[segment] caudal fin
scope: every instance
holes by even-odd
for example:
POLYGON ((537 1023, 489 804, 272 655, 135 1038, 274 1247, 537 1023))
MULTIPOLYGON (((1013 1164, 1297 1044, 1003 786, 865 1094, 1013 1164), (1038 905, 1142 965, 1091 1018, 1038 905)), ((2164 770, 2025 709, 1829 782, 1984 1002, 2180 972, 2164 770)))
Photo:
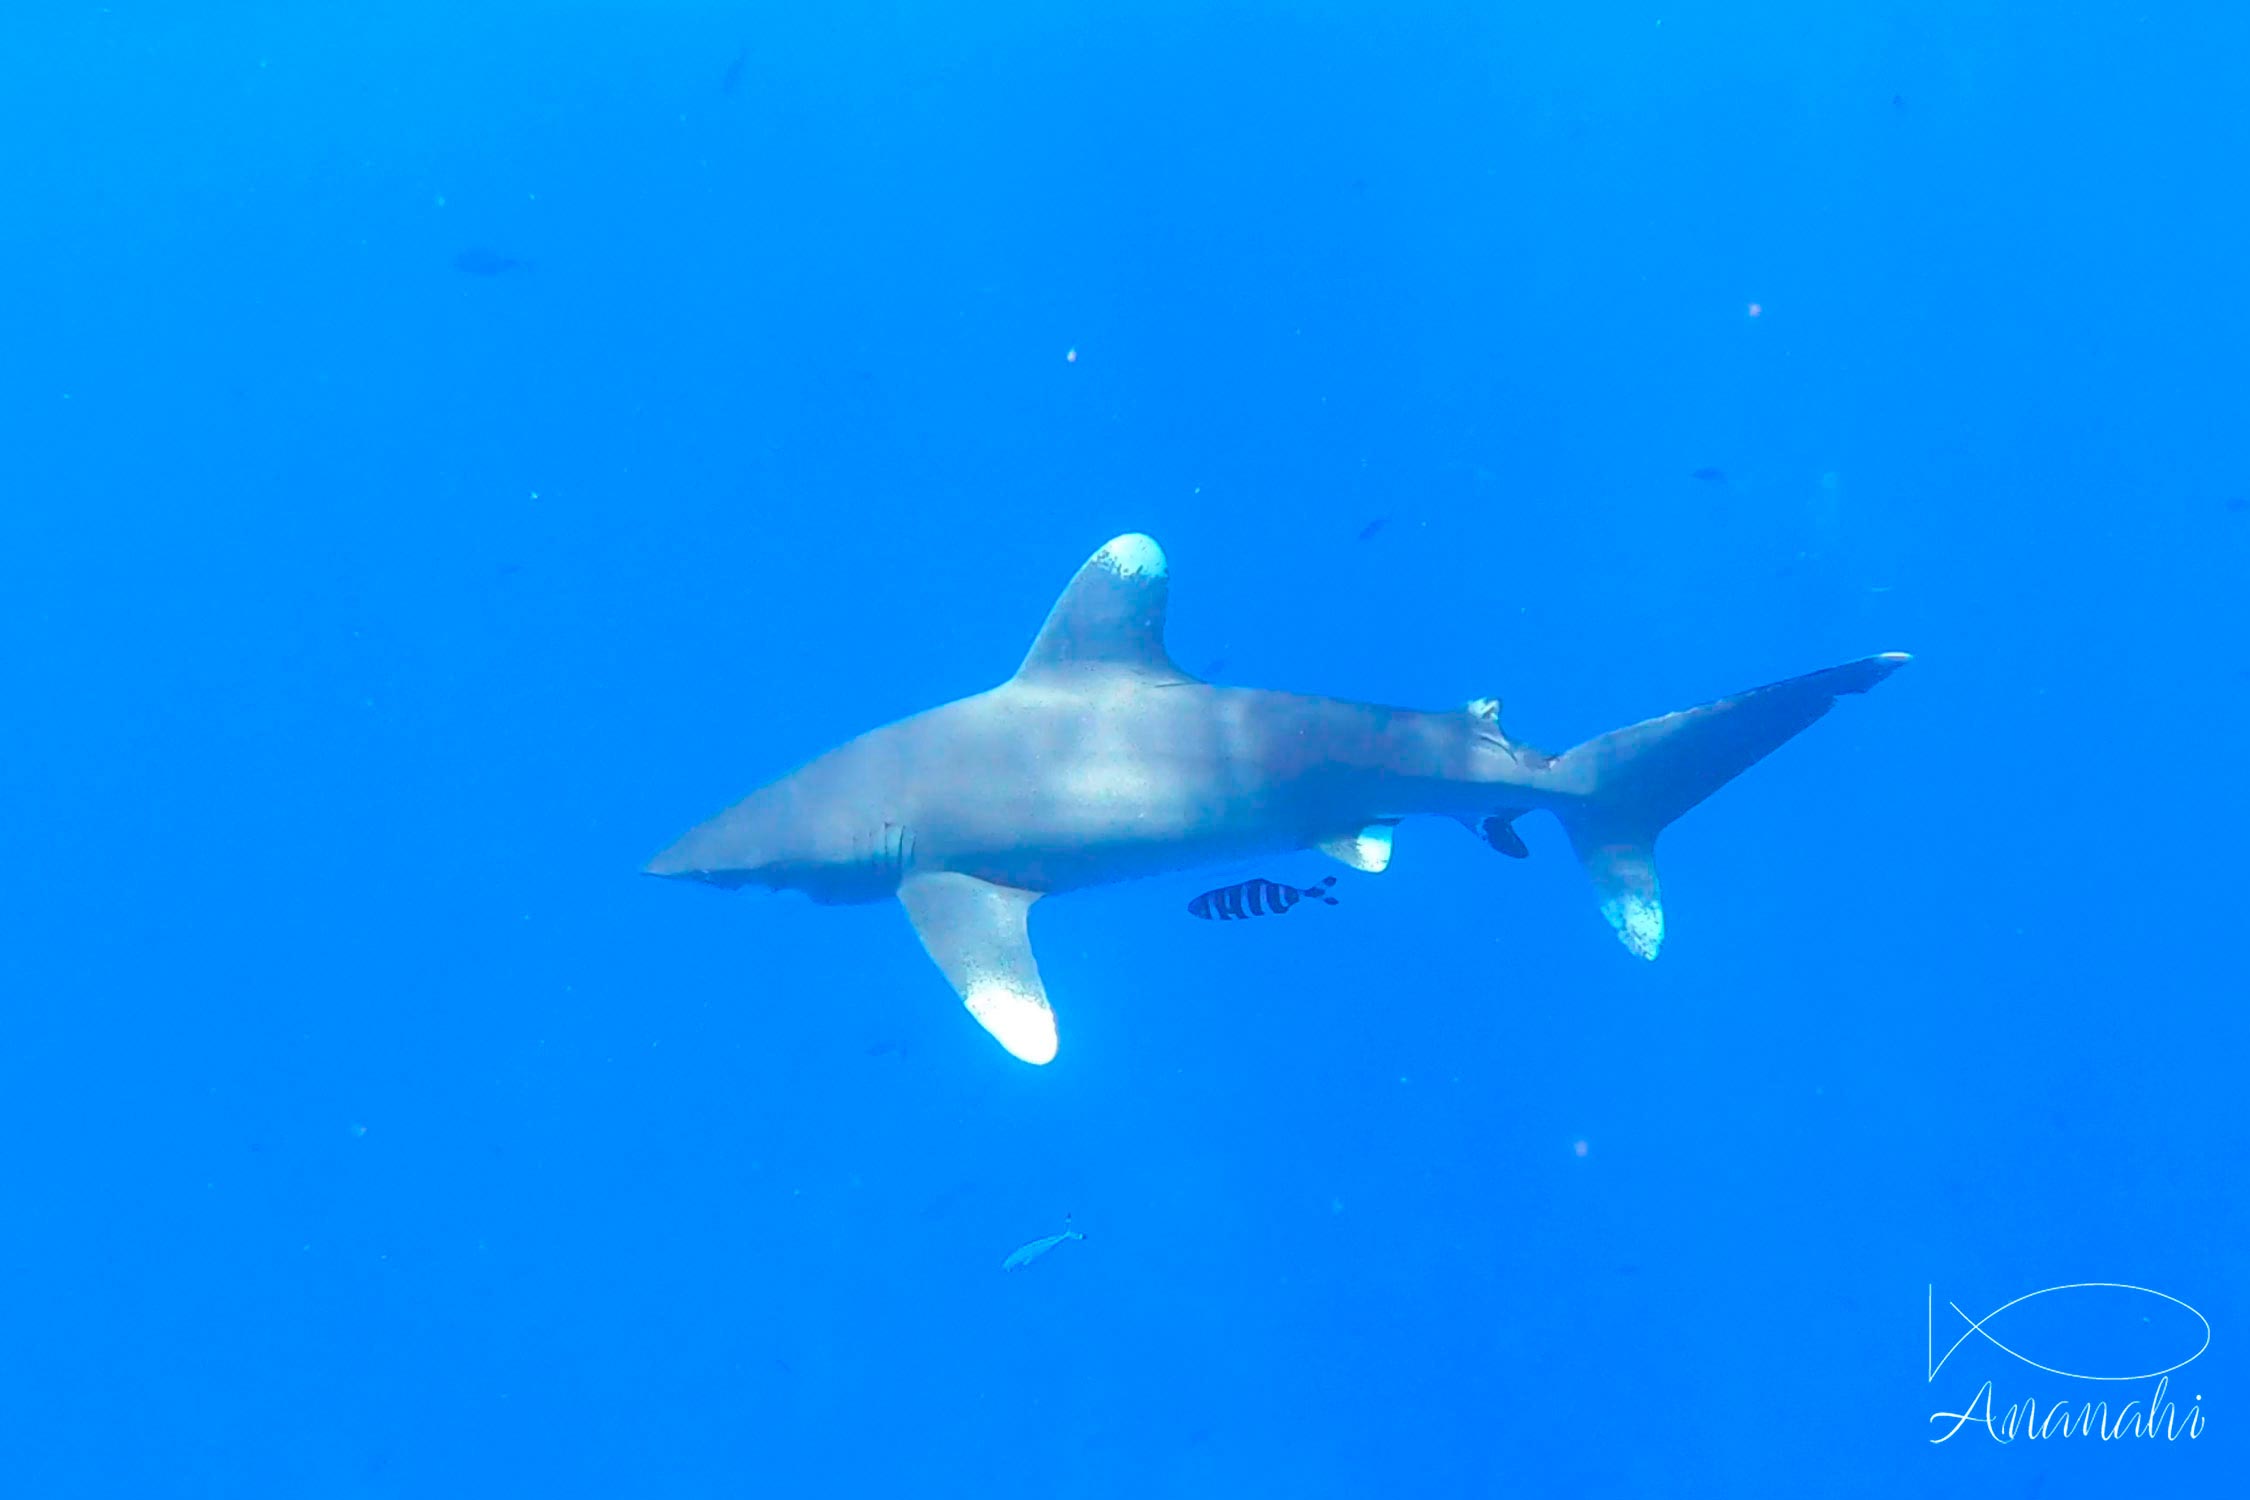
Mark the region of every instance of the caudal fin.
POLYGON ((1558 779, 1582 796, 1557 812, 1596 887, 1604 915, 1628 949, 1647 960, 1656 957, 1663 939, 1663 914, 1654 858, 1654 842, 1663 828, 1825 714, 1841 694, 1866 692, 1910 659, 1905 653, 1888 653, 1779 682, 1603 734, 1567 752, 1553 766, 1558 779))

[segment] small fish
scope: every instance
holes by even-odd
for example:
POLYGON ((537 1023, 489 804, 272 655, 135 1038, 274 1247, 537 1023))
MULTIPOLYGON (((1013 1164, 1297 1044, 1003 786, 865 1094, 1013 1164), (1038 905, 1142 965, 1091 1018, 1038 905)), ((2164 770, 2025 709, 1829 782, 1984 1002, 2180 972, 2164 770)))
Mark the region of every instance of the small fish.
POLYGON ((1066 1215, 1066 1228, 1061 1232, 1038 1239, 1021 1246, 1006 1257, 1001 1266, 1002 1271, 1012 1271, 1028 1265, 1067 1240, 1084 1240, 1085 1234, 1070 1225, 1066 1215))
POLYGON ((1690 478, 1707 483, 1722 484, 1726 482, 1727 477, 1724 471, 1715 467, 1703 467, 1692 471, 1690 478))
POLYGON ((1330 875, 1314 886, 1298 888, 1259 878, 1210 891, 1193 898, 1187 905, 1190 915, 1209 920, 1229 920, 1268 914, 1285 914, 1303 899, 1319 899, 1329 905, 1338 905, 1340 900, 1327 892, 1336 882, 1336 877, 1330 875))
POLYGON ((720 84, 720 91, 723 96, 730 96, 735 92, 740 83, 749 53, 749 49, 746 44, 737 54, 727 67, 720 84))
POLYGON ((1357 534, 1356 540, 1363 543, 1369 541, 1389 524, 1390 517, 1383 516, 1375 519, 1366 524, 1357 534))
POLYGON ((452 260, 454 268, 467 274, 483 276, 496 276, 520 269, 528 269, 529 263, 485 248, 471 248, 458 253, 452 260))

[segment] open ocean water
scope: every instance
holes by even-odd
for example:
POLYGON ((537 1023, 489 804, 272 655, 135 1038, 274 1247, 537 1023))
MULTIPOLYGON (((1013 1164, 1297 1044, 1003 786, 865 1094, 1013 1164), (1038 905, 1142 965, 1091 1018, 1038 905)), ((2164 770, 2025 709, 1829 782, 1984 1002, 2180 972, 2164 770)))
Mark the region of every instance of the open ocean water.
POLYGON ((19 4, 0 34, 0 1496, 212 1496, 2214 1496, 2250 1493, 2245 744, 2250 741, 2250 11, 2236 4, 951 4, 19 4), (1719 694, 1887 650, 1916 657, 1688 815, 1663 842, 1668 946, 1652 965, 1619 947, 1555 821, 1527 816, 1520 863, 1435 820, 1407 822, 1380 876, 1308 853, 1057 896, 1030 919, 1062 1039, 1049 1067, 1009 1058, 963 1010, 899 911, 645 880, 640 866, 692 824, 855 733, 1005 680, 1074 568, 1130 531, 1170 555, 1172 653, 1202 677, 1436 709, 1499 695, 1509 732, 1547 749, 1719 694), (1338 899, 1258 922, 1197 922, 1185 903, 1226 880, 1333 875, 1338 899))

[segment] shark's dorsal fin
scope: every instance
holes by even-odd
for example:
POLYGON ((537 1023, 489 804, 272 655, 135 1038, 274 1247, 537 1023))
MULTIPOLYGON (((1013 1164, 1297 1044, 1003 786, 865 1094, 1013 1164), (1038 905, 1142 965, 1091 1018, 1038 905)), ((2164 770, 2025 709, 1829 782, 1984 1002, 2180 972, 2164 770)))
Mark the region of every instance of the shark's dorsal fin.
POLYGON ((910 874, 900 885, 899 896, 926 950, 956 990, 971 1013, 1013 1056, 1035 1065, 1050 1062, 1057 1052, 1057 1030, 1028 939, 1027 912, 1039 893, 993 884, 958 872, 910 874))
POLYGON ((1162 550, 1151 537, 1130 533, 1106 543, 1081 568, 1056 603, 1017 675, 1018 680, 1033 681, 1088 668, 1120 668, 1161 681, 1194 681, 1170 659, 1164 638, 1168 593, 1168 566, 1162 550))

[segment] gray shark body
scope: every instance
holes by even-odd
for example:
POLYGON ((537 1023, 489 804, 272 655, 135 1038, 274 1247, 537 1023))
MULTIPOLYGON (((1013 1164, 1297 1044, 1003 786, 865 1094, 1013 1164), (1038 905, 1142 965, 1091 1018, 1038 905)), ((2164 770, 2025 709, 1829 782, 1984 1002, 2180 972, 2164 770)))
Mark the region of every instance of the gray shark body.
POLYGON ((689 832, 647 866, 650 874, 801 891, 824 903, 901 899, 927 949, 973 1014, 1016 1057, 1043 1064, 1056 1054, 1056 1025, 1029 944, 1027 910, 1041 895, 1313 847, 1365 871, 1387 867, 1394 824, 1418 814, 1457 818, 1504 854, 1525 853, 1510 825, 1527 810, 1555 812, 1596 885, 1604 914, 1630 951, 1653 959, 1664 931, 1652 849, 1660 828, 1827 711, 1838 694, 1865 691, 1907 659, 1894 653, 1828 669, 1609 733, 1555 758, 1508 740, 1494 698, 1437 713, 1200 682, 1176 667, 1163 645, 1169 569, 1156 543, 1139 535, 1116 538, 1088 560, 1061 597, 1018 673, 1001 687, 877 728, 813 761, 689 832))

